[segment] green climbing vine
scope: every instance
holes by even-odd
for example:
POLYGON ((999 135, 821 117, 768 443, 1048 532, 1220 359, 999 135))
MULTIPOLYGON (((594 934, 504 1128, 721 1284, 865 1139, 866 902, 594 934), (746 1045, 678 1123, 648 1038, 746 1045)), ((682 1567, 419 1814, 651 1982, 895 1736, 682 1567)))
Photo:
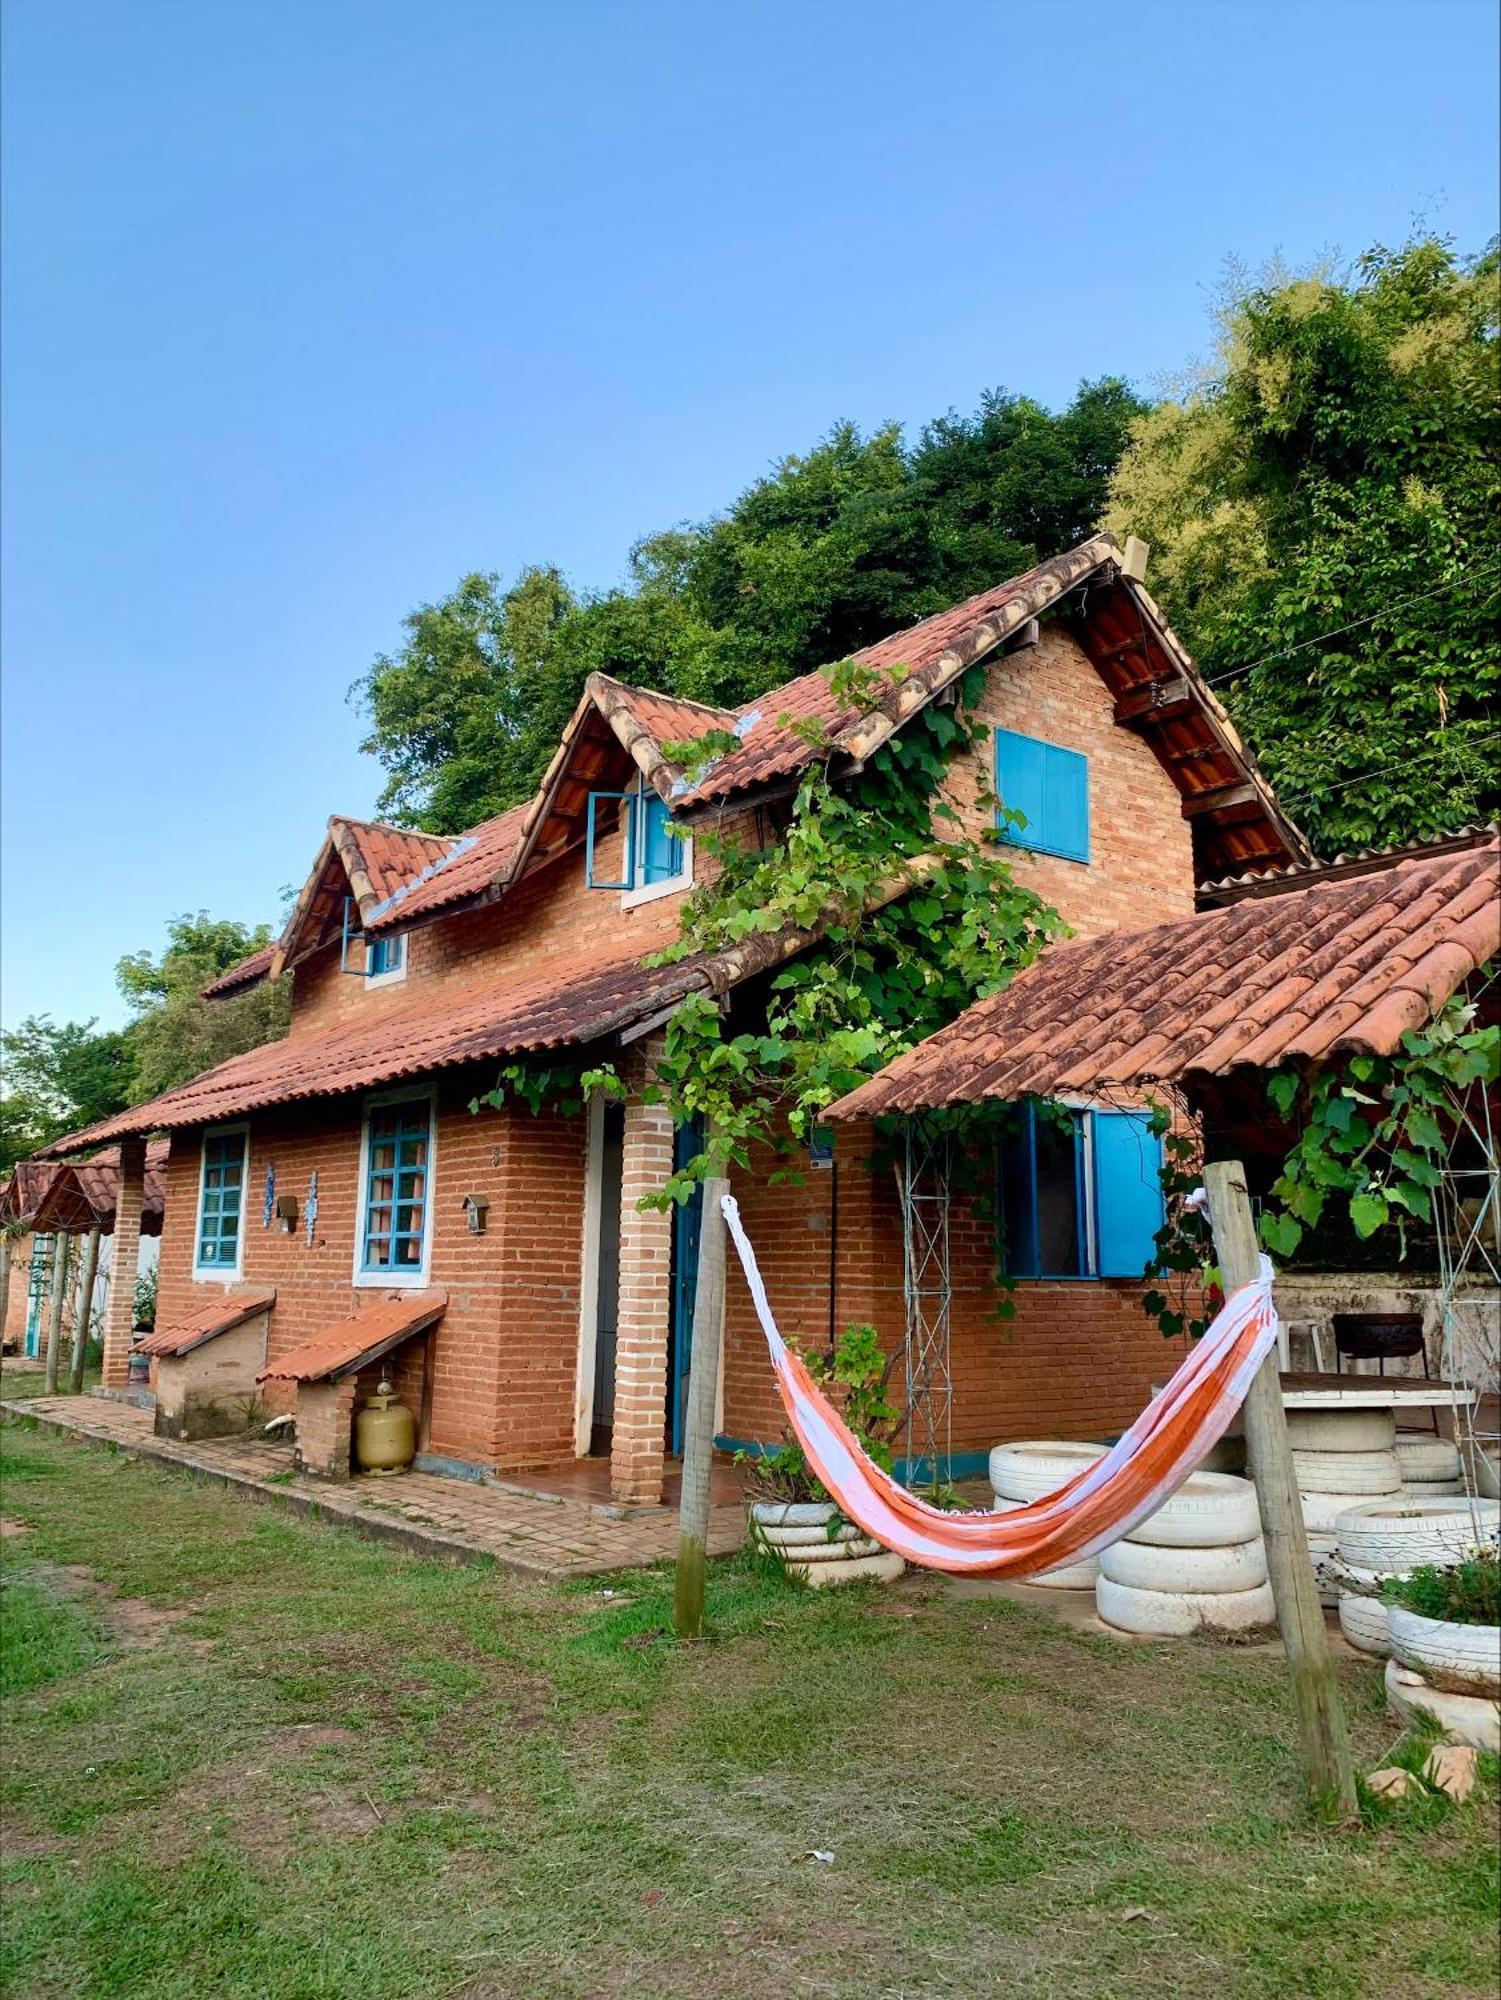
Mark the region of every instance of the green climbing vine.
POLYGON ((1457 994, 1425 1029, 1403 1034, 1399 1051, 1390 1057, 1355 1055, 1341 1064, 1307 1073, 1290 1066, 1268 1078, 1268 1093, 1280 1117, 1299 1131, 1260 1218, 1261 1239, 1272 1255, 1290 1257, 1333 1205, 1361 1239, 1394 1225, 1404 1257, 1409 1227, 1434 1222, 1433 1196, 1464 1118, 1464 1096, 1474 1086, 1494 1085, 1501 1067, 1501 1028, 1476 1025, 1476 1002, 1457 994))
MULTIPOLYGON (((980 998, 997 990, 1066 928, 1042 898, 1016 881, 992 830, 972 834, 943 790, 954 759, 984 739, 985 729, 970 713, 983 687, 983 669, 973 669, 958 681, 952 707, 931 701, 872 757, 854 786, 836 781, 826 726, 782 718, 813 750, 786 822, 769 848, 748 847, 734 832, 695 829, 697 850, 716 871, 686 899, 678 938, 650 962, 657 966, 803 932, 807 948, 767 969, 765 1007, 749 1027, 704 993, 690 995, 669 1021, 647 1094, 669 1104, 676 1121, 703 1120, 706 1146, 645 1203, 660 1206, 687 1199, 701 1178, 749 1165, 753 1149, 764 1146, 782 1157, 775 1178, 797 1174, 793 1156, 810 1142, 826 1107, 980 998)), ((508 1063, 483 1101, 575 1106, 594 1092, 624 1094, 614 1066, 577 1067, 508 1063)), ((906 675, 844 663, 828 675, 837 708, 868 711, 906 675)), ((715 736, 671 748, 682 768, 702 769, 726 744, 715 736)), ((1022 821, 983 788, 978 804, 1004 824, 1022 821)))

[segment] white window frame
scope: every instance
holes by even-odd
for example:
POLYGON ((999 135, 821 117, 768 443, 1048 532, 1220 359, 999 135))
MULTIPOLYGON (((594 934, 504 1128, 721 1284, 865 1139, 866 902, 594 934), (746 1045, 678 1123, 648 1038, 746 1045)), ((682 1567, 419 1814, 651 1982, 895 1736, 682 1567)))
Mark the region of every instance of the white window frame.
POLYGON ((368 969, 376 941, 366 936, 366 983, 368 987, 380 987, 403 982, 406 978, 409 959, 408 935, 404 930, 386 934, 387 942, 401 941, 402 949, 400 965, 383 972, 373 972, 368 969))
POLYGON ((195 1282, 235 1282, 243 1277, 246 1230, 246 1210, 249 1193, 249 1124, 247 1120, 204 1128, 200 1141, 200 1159, 193 1245, 192 1275, 195 1282), (207 1143, 211 1140, 230 1138, 238 1134, 242 1139, 241 1198, 233 1266, 200 1263, 203 1232, 207 1143))
MULTIPOLYGON (((676 844, 680 851, 680 870, 672 877, 656 883, 643 884, 621 891, 621 909, 628 909, 652 902, 668 895, 679 894, 692 887, 694 879, 693 840, 691 834, 677 836, 676 844)), ((632 809, 627 817, 631 830, 630 876, 636 883, 643 869, 646 832, 646 801, 649 796, 657 796, 643 774, 638 776, 632 809)))
POLYGON ((437 1127, 436 1088, 430 1085, 425 1088, 397 1088, 369 1095, 363 1100, 361 1112, 361 1137, 355 1207, 355 1223, 351 1282, 358 1288, 384 1290, 425 1287, 429 1281, 436 1196, 437 1127), (412 1103, 424 1100, 428 1106, 427 1195, 424 1212, 420 1265, 371 1272, 362 1267, 366 1225, 372 1112, 389 1104, 412 1103))

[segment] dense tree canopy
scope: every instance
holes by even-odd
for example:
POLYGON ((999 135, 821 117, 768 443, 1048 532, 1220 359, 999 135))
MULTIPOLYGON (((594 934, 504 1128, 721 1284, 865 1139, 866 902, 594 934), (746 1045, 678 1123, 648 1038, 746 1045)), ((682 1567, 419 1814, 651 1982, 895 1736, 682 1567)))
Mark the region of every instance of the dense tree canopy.
POLYGON ((1467 263, 1432 239, 1365 255, 1352 274, 1243 285, 1227 304, 1216 373, 1191 394, 1142 416, 1114 478, 1108 522, 1152 543, 1152 587, 1320 851, 1413 839, 1495 813, 1498 802, 1497 502, 1501 495, 1501 380, 1498 376, 1496 251, 1467 263))
POLYGON ((1086 536, 1105 505, 1108 479, 1142 406, 1118 380, 1085 384, 1061 415, 1021 397, 994 393, 971 418, 949 415, 928 426, 910 447, 895 426, 866 435, 841 424, 805 455, 787 457, 714 522, 650 536, 631 552, 629 587, 589 597, 574 594, 555 569, 529 569, 508 589, 496 575, 470 575, 444 600, 410 615, 402 648, 378 659, 356 689, 371 722, 365 745, 389 773, 381 808, 428 830, 452 833, 531 794, 592 669, 713 703, 736 704, 1032 564, 1086 536))
POLYGON ((4 1065, 4 1091, 0 1098, 0 1173, 8 1173, 14 1164, 66 1132, 115 1113, 127 1106, 133 1069, 125 1034, 97 1030, 95 1020, 58 1024, 44 1015, 25 1018, 16 1029, 0 1034, 0 1052, 4 1065))

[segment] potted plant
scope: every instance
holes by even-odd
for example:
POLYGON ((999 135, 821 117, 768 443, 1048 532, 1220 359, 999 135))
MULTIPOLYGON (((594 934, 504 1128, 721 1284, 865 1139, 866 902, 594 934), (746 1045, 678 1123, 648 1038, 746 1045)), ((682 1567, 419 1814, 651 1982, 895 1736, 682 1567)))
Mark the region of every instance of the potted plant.
MULTIPOLYGON (((737 1454, 736 1461, 747 1474, 752 1537, 795 1575, 817 1588, 860 1579, 889 1580, 902 1573, 903 1562, 844 1518, 812 1470, 797 1438, 785 1430, 777 1449, 737 1454)), ((874 1328, 863 1324, 847 1326, 830 1357, 810 1352, 802 1356, 812 1375, 843 1400, 843 1415, 864 1451, 888 1471, 892 1464, 891 1443, 902 1414, 886 1397, 893 1362, 883 1354, 874 1328)))
POLYGON ((1495 1545, 1477 1545, 1452 1565, 1421 1565, 1404 1577, 1386 1580, 1387 1636, 1393 1656, 1385 1670, 1389 1704, 1406 1720, 1419 1713, 1433 1717, 1447 1734, 1494 1752, 1501 1737, 1501 1563, 1495 1545))

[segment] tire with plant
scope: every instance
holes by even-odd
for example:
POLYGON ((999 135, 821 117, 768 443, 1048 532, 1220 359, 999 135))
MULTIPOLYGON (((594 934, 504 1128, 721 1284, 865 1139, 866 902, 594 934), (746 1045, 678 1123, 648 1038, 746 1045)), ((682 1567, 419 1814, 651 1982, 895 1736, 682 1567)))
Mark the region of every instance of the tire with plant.
POLYGON ((1490 1501, 1463 1502, 1449 1499, 1406 1495, 1353 1506, 1340 1515, 1336 1532, 1341 1559, 1353 1568, 1388 1575, 1406 1575, 1421 1565, 1454 1563, 1480 1542, 1495 1540, 1501 1529, 1501 1503, 1490 1501))

